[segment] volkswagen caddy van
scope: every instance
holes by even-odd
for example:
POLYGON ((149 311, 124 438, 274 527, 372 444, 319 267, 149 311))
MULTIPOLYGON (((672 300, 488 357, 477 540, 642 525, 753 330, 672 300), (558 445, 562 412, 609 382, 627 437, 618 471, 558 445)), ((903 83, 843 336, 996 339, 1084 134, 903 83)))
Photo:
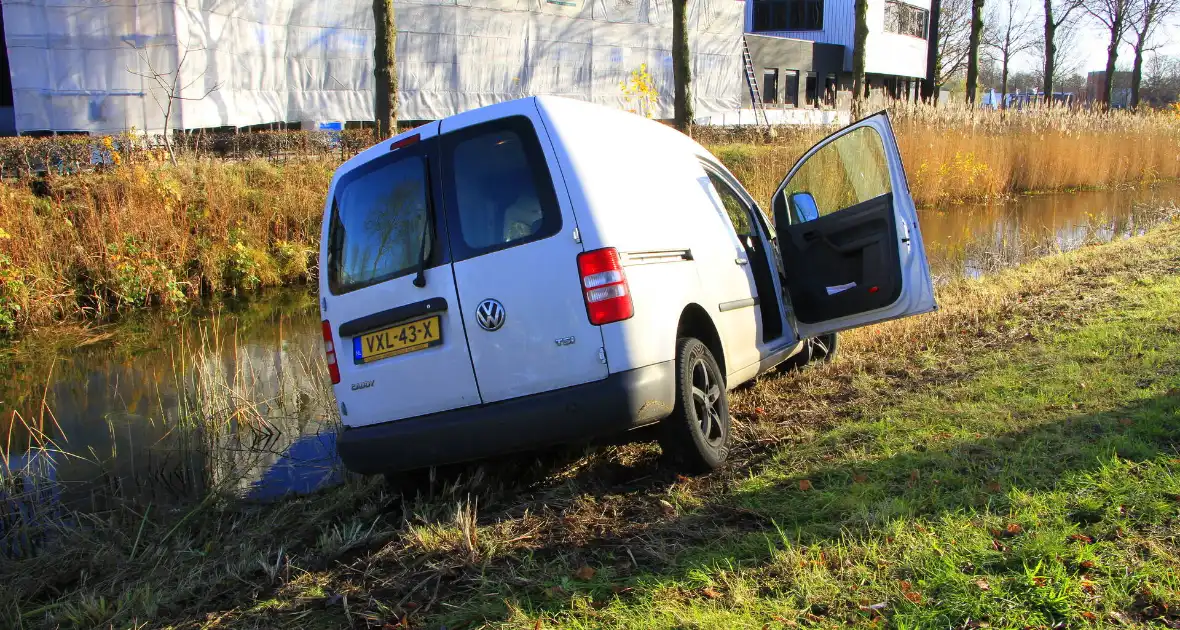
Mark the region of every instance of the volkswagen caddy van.
POLYGON ((790 359, 830 349, 837 331, 931 311, 936 305, 916 214, 888 117, 882 112, 842 129, 809 150, 785 176, 772 200, 772 222, 734 176, 702 146, 668 126, 620 111, 559 97, 533 97, 492 105, 427 124, 371 147, 339 167, 328 191, 323 224, 319 289, 327 363, 343 427, 337 447, 345 466, 360 473, 387 473, 573 442, 659 423, 663 446, 688 471, 706 471, 724 463, 732 441, 726 392, 790 359))

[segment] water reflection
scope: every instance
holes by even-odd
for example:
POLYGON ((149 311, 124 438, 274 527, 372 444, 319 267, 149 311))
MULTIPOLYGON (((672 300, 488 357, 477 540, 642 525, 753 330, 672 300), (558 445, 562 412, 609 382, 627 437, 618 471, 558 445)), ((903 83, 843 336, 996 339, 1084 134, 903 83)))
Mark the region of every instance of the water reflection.
MULTIPOLYGON (((325 385, 315 301, 304 291, 274 293, 242 310, 176 322, 151 318, 118 326, 117 334, 61 331, 50 338, 36 334, 8 349, 1 358, 11 377, 0 385, 0 435, 4 435, 0 476, 23 480, 22 492, 30 492, 36 482, 51 482, 62 489, 58 498, 74 507, 101 511, 115 501, 163 504, 186 502, 214 487, 252 498, 271 498, 291 491, 304 492, 339 479, 341 472, 334 455, 335 420, 325 385)), ((0 492, 14 493, 7 484, 0 492)))
MULTIPOLYGON (((0 385, 0 535, 7 521, 67 518, 60 505, 100 512, 117 502, 158 505, 190 501, 215 487, 249 498, 265 500, 338 482, 343 474, 334 453, 334 408, 326 384, 315 299, 308 290, 276 292, 240 308, 178 321, 149 316, 102 331, 55 330, 34 334, 0 352, 0 368, 9 375, 0 385)), ((1180 184, 1155 189, 1023 197, 1011 202, 955 206, 921 211, 921 224, 935 273, 944 279, 962 274, 977 275, 1039 255, 1138 232, 1167 215, 1158 209, 1180 200, 1180 184)))
POLYGON ((1171 183, 1158 186, 1123 190, 1023 196, 1010 200, 945 206, 919 210, 919 219, 933 273, 942 280, 961 275, 979 276, 1001 268, 1016 265, 1041 256, 1140 233, 1175 212, 1180 199, 1180 183, 1171 183))

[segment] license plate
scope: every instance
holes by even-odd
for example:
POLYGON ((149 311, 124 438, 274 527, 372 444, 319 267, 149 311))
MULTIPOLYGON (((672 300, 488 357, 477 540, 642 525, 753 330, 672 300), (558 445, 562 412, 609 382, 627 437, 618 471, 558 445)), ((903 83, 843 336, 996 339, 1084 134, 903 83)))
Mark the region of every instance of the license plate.
POLYGON ((363 334, 354 338, 354 362, 359 364, 372 362, 425 349, 442 343, 440 317, 436 315, 430 317, 363 334))

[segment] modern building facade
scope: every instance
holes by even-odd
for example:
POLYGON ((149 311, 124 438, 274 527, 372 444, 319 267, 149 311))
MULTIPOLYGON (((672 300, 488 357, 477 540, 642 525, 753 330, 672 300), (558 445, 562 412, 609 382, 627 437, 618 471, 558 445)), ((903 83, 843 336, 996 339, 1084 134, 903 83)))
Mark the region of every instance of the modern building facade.
MULTIPOLYGON (((782 108, 838 106, 837 92, 851 89, 852 58, 856 20, 854 0, 747 0, 745 15, 745 29, 759 84, 776 87, 787 86, 787 98, 781 98, 782 89, 767 91, 778 98, 764 99, 771 110, 782 108), (793 100, 791 86, 800 83, 801 97, 793 100), (838 49, 839 64, 834 64, 832 60, 838 49)), ((869 95, 879 91, 891 98, 913 98, 926 74, 930 21, 930 0, 868 0, 868 36, 866 44, 866 89, 869 95)))

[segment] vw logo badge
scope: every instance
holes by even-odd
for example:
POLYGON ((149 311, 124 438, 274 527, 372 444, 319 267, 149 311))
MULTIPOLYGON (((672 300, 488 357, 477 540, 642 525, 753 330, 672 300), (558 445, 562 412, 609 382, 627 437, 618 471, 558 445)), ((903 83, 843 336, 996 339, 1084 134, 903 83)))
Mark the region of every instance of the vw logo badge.
POLYGON ((494 299, 486 299, 478 305, 476 312, 476 319, 481 328, 487 331, 495 331, 501 328, 504 324, 506 313, 505 309, 501 303, 494 299))

